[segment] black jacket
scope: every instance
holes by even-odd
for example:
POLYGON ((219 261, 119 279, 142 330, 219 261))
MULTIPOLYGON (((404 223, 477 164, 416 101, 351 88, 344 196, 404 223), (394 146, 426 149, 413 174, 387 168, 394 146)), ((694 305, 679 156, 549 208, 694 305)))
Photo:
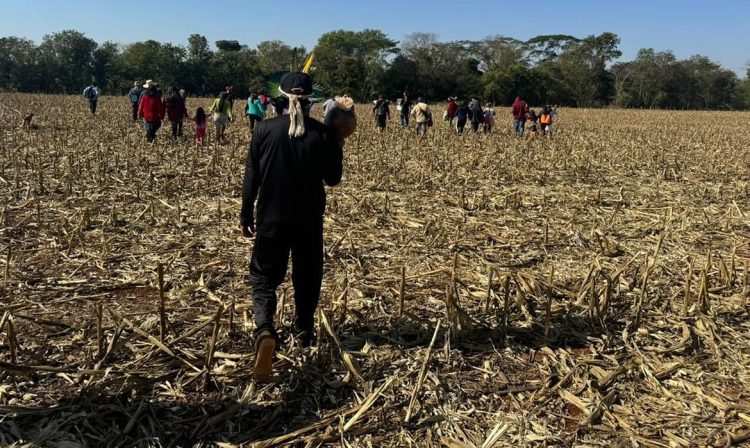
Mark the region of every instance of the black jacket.
POLYGON ((326 195, 323 184, 334 186, 340 182, 342 174, 343 151, 333 130, 315 119, 305 117, 305 135, 299 138, 291 138, 288 134, 290 120, 287 114, 258 123, 254 130, 247 160, 243 186, 243 197, 240 220, 241 226, 249 226, 254 220, 254 204, 257 197, 257 233, 269 237, 282 236, 303 226, 320 225, 325 208, 326 195))

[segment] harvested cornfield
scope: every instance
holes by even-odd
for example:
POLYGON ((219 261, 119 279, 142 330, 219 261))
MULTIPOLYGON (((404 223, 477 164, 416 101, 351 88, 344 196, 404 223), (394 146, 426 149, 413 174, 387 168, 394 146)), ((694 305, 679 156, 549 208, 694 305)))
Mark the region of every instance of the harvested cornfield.
MULTIPOLYGON (((345 147, 345 173, 342 185, 329 191, 326 221, 326 266, 317 347, 301 350, 287 335, 293 316, 293 292, 287 280, 280 291, 279 324, 285 340, 271 384, 256 384, 251 377, 253 325, 246 271, 253 240, 242 239, 237 228, 248 129, 240 119, 229 127, 229 144, 196 146, 188 139, 172 142, 163 128, 154 147, 145 143, 142 129, 128 118, 129 106, 124 98, 104 97, 93 119, 80 97, 0 95, 0 258, 2 294, 0 317, 0 445, 5 446, 430 446, 464 447, 539 446, 677 447, 743 445, 750 439, 750 309, 748 305, 748 264, 750 260, 750 140, 748 113, 562 110, 553 137, 528 140, 511 135, 510 114, 500 109, 494 134, 457 136, 443 123, 436 123, 424 141, 392 120, 385 134, 377 134, 367 106, 360 106, 360 128, 345 147), (28 133, 19 124, 28 111, 37 114, 28 133)), ((208 100, 189 100, 189 110, 208 105, 208 100)))

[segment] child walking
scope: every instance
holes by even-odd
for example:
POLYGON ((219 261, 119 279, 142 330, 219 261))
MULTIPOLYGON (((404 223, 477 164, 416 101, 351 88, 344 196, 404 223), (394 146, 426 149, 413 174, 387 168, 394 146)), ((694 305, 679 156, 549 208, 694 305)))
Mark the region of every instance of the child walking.
POLYGON ((538 119, 536 112, 532 109, 527 113, 527 121, 529 122, 528 129, 529 129, 528 138, 533 141, 538 135, 538 131, 537 127, 538 119))
POLYGON ((195 123, 195 129, 194 140, 196 144, 202 145, 205 139, 208 122, 206 114, 202 107, 198 107, 195 114, 195 117, 187 117, 188 121, 195 123))

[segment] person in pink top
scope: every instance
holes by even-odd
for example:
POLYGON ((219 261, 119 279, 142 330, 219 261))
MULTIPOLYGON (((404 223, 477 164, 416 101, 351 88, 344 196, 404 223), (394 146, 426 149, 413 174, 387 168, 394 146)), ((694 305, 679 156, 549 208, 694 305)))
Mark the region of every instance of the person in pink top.
POLYGON ((198 107, 196 111, 195 117, 187 117, 188 121, 195 123, 196 128, 195 129, 194 140, 196 144, 201 144, 205 141, 208 124, 206 113, 202 107, 198 107))

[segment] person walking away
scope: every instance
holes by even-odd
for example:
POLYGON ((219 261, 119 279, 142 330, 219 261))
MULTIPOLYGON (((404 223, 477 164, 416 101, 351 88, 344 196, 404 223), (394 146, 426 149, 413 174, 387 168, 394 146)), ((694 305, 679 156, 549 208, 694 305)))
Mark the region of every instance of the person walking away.
POLYGON ((214 101, 210 107, 209 113, 213 114, 213 118, 216 130, 216 138, 218 143, 222 144, 225 140, 224 134, 232 116, 232 107, 228 97, 228 93, 224 90, 214 101))
POLYGON ((558 111, 559 107, 558 105, 554 105, 554 106, 550 108, 551 118, 551 123, 549 127, 550 131, 557 127, 558 115, 558 111))
MULTIPOLYGON (((234 99, 235 100, 233 89, 233 85, 230 84, 225 87, 225 91, 227 94, 227 98, 230 104, 230 108, 231 108, 233 112, 234 99)), ((231 121, 231 117, 232 115, 230 113, 230 123, 231 121)))
POLYGON ((516 135, 523 135, 525 126, 526 116, 528 112, 528 107, 525 102, 521 100, 520 96, 517 96, 514 101, 512 105, 511 111, 513 116, 514 122, 514 131, 516 135))
POLYGON ((146 132, 146 140, 150 143, 155 142, 156 137, 156 133, 160 127, 165 115, 165 108, 162 99, 161 93, 155 83, 148 84, 144 85, 145 91, 139 103, 138 116, 144 120, 144 128, 146 132))
POLYGON ((96 115, 97 105, 100 94, 100 90, 96 82, 95 82, 88 86, 84 89, 83 94, 84 98, 88 101, 90 111, 92 116, 96 115))
POLYGON ((381 95, 376 102, 373 108, 373 114, 376 120, 376 125, 380 133, 383 133, 386 127, 386 123, 390 118, 390 111, 389 102, 381 95))
POLYGON ((208 125, 208 121, 206 113, 202 107, 198 107, 196 110, 195 117, 187 116, 187 121, 195 123, 194 142, 197 144, 202 145, 206 138, 206 133, 208 125))
POLYGON ((430 110, 428 106, 424 101, 423 97, 418 97, 416 105, 412 109, 410 115, 416 123, 416 131, 418 135, 426 136, 428 128, 432 119, 432 115, 430 110))
POLYGON ((539 121, 541 130, 541 134, 546 136, 551 134, 552 116, 549 106, 545 106, 539 115, 539 121))
POLYGON ((477 98, 472 98, 469 107, 469 116, 471 121, 472 127, 472 131, 475 135, 478 131, 479 125, 484 122, 484 115, 481 103, 477 98))
POLYGON ((254 316, 256 322, 254 375, 257 381, 265 381, 272 372, 274 352, 279 341, 274 324, 277 303, 276 290, 285 278, 290 253, 292 260, 292 282, 294 289, 296 316, 294 324, 295 335, 303 346, 310 346, 314 340, 314 316, 319 301, 323 272, 323 220, 326 198, 324 185, 335 186, 341 181, 343 157, 342 145, 333 128, 309 117, 309 101, 304 97, 313 93, 311 78, 307 73, 288 73, 281 78, 279 90, 285 95, 288 113, 259 123, 255 128, 246 161, 240 218, 241 231, 244 237, 255 237, 250 266, 254 316))
POLYGON ((187 114, 187 111, 184 100, 176 87, 170 87, 164 101, 167 117, 171 124, 171 131, 172 139, 174 140, 183 135, 183 121, 187 114))
POLYGON ((464 101, 464 103, 457 107, 455 112, 456 126, 456 131, 459 135, 463 135, 465 127, 467 123, 469 115, 469 107, 468 103, 464 101))
POLYGON ((257 123, 261 121, 265 118, 265 106, 259 97, 258 93, 251 93, 247 103, 246 110, 247 117, 248 119, 250 132, 252 133, 257 123))
POLYGON ((490 134, 492 130, 494 123, 495 112, 493 108, 491 103, 486 103, 485 107, 483 111, 484 119, 484 123, 483 128, 484 134, 490 134))
POLYGON ((408 127, 410 114, 412 107, 412 102, 411 98, 408 93, 409 92, 404 91, 401 99, 400 120, 402 127, 408 127))
POLYGON ((136 80, 133 86, 128 93, 128 97, 131 104, 132 110, 132 117, 133 121, 138 121, 138 107, 141 96, 144 90, 141 86, 139 80, 136 80))
POLYGON ((453 121, 456 116, 456 113, 459 107, 456 101, 456 97, 449 97, 447 106, 446 111, 446 118, 447 116, 449 126, 453 126, 453 121))
POLYGON ((527 116, 527 120, 529 123, 529 128, 528 139, 532 140, 536 139, 538 135, 538 118, 536 113, 533 109, 528 112, 527 116))

